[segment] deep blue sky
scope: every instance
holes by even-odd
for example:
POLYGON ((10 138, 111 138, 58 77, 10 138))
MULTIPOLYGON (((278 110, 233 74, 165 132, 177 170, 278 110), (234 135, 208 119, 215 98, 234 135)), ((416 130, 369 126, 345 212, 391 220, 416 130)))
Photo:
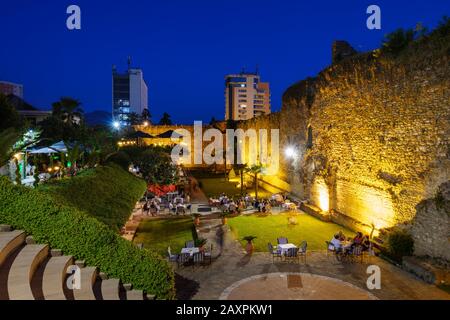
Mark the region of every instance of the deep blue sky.
POLYGON ((72 96, 82 101, 85 111, 111 109, 111 65, 116 64, 119 69, 125 69, 127 56, 132 56, 134 66, 143 68, 146 81, 149 87, 149 105, 155 120, 159 120, 162 112, 168 111, 176 122, 189 123, 195 120, 209 121, 212 116, 223 120, 224 108, 224 74, 240 71, 244 66, 250 71, 258 64, 263 81, 270 81, 272 92, 272 110, 280 109, 282 92, 290 85, 308 76, 313 76, 330 63, 332 41, 338 39, 348 40, 357 50, 366 51, 378 47, 384 35, 399 27, 414 27, 418 21, 431 28, 445 15, 450 15, 450 0, 416 1, 412 0, 390 1, 346 0, 342 1, 240 0, 152 0, 102 1, 22 0, 2 1, 0 8, 0 79, 24 84, 25 100, 41 108, 50 108, 51 103, 62 96, 72 96), (82 31, 70 31, 66 29, 66 7, 71 4, 80 5, 82 13, 82 31), (380 5, 382 12, 382 31, 371 31, 366 28, 366 7, 371 4, 380 5))

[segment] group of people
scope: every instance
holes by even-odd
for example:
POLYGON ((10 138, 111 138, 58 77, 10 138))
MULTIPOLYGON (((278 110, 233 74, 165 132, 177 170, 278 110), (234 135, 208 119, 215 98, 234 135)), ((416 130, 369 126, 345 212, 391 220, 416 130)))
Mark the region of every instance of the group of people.
POLYGON ((338 233, 334 235, 330 242, 329 250, 333 250, 337 253, 351 254, 355 248, 355 247, 360 246, 362 247, 362 251, 368 251, 370 248, 370 238, 368 235, 364 235, 360 232, 357 232, 355 237, 351 238, 351 237, 346 238, 343 232, 339 231, 338 233))
POLYGON ((212 206, 220 207, 224 211, 232 213, 238 213, 248 208, 253 208, 259 212, 265 213, 269 213, 274 205, 278 204, 279 199, 273 196, 271 199, 256 199, 247 194, 245 196, 230 198, 223 193, 217 198, 210 198, 208 203, 212 206))
POLYGON ((190 198, 189 194, 185 194, 182 192, 172 196, 166 195, 161 197, 159 196, 146 195, 142 209, 144 215, 150 216, 157 216, 161 212, 161 208, 168 208, 170 213, 179 214, 185 214, 187 209, 188 211, 191 207, 190 202, 190 198))

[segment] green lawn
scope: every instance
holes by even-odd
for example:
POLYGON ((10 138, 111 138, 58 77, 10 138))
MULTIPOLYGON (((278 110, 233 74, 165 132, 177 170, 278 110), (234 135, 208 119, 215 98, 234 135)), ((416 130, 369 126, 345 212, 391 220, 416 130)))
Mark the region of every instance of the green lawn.
MULTIPOLYGON (((220 194, 225 193, 229 197, 239 197, 241 194, 240 188, 237 187, 240 181, 228 181, 224 178, 223 174, 204 173, 197 172, 193 174, 194 176, 200 184, 201 188, 207 197, 211 197, 216 198, 220 196, 220 194)), ((272 194, 260 187, 258 190, 258 198, 269 198, 272 194)), ((254 196, 254 188, 249 188, 243 191, 248 193, 252 196, 254 196)))
POLYGON ((270 215, 265 217, 253 215, 245 216, 240 216, 228 219, 228 223, 235 237, 240 240, 244 246, 246 242, 241 239, 246 236, 258 236, 254 242, 256 251, 267 251, 267 245, 269 241, 276 246, 278 237, 287 237, 290 243, 298 245, 305 239, 308 243, 308 250, 325 250, 325 241, 331 240, 332 236, 340 230, 342 230, 346 236, 353 236, 354 232, 336 224, 324 222, 306 214, 296 215, 297 225, 288 225, 288 214, 282 214, 278 215, 270 215))
POLYGON ((191 218, 174 218, 172 219, 161 219, 144 221, 140 223, 135 237, 133 241, 135 243, 143 243, 145 248, 151 249, 159 253, 164 256, 167 256, 167 247, 170 246, 173 253, 179 253, 184 246, 186 241, 192 240, 192 229, 193 223, 191 218))

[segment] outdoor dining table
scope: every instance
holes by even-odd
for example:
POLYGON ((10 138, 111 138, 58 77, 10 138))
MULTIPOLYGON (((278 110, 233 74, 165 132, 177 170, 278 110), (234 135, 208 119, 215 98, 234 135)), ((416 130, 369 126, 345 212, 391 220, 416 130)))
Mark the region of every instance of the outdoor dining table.
POLYGON ((182 248, 181 251, 182 254, 189 253, 191 257, 192 256, 196 253, 200 252, 199 248, 198 247, 194 247, 190 248, 182 248))
POLYGON ((286 243, 288 244, 278 244, 278 249, 281 250, 281 254, 284 255, 288 250, 288 249, 292 248, 296 248, 297 246, 291 243, 286 243))

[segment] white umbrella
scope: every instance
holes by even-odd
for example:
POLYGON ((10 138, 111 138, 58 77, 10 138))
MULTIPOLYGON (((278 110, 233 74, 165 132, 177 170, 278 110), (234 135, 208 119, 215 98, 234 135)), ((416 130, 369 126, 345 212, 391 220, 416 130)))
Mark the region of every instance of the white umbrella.
POLYGON ((46 154, 57 153, 62 152, 57 150, 56 150, 50 147, 45 147, 43 148, 42 148, 30 151, 29 153, 32 154, 46 154))
POLYGON ((54 144, 49 147, 50 148, 54 149, 60 152, 66 153, 67 152, 67 148, 64 142, 63 141, 59 141, 61 142, 58 142, 54 144))

